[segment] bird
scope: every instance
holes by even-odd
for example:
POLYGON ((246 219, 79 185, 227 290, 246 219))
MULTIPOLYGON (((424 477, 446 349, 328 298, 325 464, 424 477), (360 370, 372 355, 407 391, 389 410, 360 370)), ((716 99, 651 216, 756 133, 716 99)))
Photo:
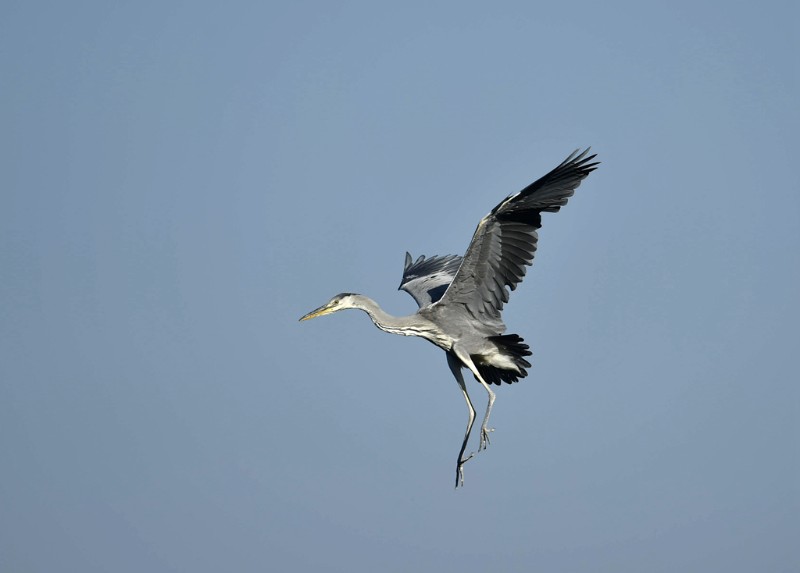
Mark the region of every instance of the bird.
POLYGON ((363 310, 380 330, 394 334, 424 338, 445 351, 448 365, 465 399, 468 411, 468 420, 456 464, 456 489, 464 484, 463 467, 476 453, 465 454, 476 414, 461 371, 466 368, 489 395, 480 431, 479 453, 490 445, 489 421, 495 398, 491 385, 511 384, 527 376, 531 363, 525 358, 532 355, 530 348, 518 334, 507 334, 501 315, 511 293, 523 279, 537 249, 542 212, 559 212, 581 183, 599 165, 589 148, 582 151, 576 150, 552 170, 517 193, 511 194, 493 208, 479 223, 464 255, 420 256, 415 260, 407 251, 400 288, 410 294, 419 306, 418 312, 408 316, 392 316, 366 295, 346 292, 337 294, 325 304, 301 317, 302 321, 348 309, 363 310))

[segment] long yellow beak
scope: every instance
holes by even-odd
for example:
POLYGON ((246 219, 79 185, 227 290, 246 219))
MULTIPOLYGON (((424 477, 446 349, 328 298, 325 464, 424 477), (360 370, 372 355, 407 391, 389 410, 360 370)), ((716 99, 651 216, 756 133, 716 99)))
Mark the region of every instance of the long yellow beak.
POLYGON ((327 304, 314 310, 305 315, 298 320, 303 321, 314 318, 320 316, 332 313, 333 309, 327 304))

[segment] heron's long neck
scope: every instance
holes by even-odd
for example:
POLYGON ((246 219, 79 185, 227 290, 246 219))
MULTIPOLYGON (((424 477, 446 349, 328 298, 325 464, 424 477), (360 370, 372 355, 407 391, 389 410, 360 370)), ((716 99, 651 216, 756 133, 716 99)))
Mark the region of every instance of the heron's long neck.
POLYGON ((387 313, 373 300, 363 295, 358 295, 355 299, 356 307, 366 312, 377 327, 383 331, 396 334, 409 335, 424 336, 423 330, 419 328, 417 321, 412 321, 413 316, 399 317, 394 316, 387 313))

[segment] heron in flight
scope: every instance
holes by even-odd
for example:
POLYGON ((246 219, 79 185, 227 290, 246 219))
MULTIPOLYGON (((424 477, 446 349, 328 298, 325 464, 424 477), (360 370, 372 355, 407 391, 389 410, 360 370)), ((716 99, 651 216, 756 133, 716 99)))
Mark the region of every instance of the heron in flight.
POLYGON ((466 401, 469 417, 457 461, 456 486, 463 485, 463 465, 475 455, 464 456, 475 418, 475 412, 461 370, 467 368, 488 393, 488 401, 481 428, 478 452, 489 446, 489 419, 496 396, 490 386, 516 382, 527 375, 529 347, 518 334, 505 334, 506 327, 501 318, 502 307, 509 299, 509 289, 514 290, 532 263, 537 245, 542 212, 558 212, 567 202, 581 182, 598 164, 587 149, 580 153, 576 150, 554 169, 519 192, 506 198, 480 221, 465 255, 421 256, 414 261, 407 252, 400 288, 411 294, 420 308, 411 316, 395 317, 383 311, 377 303, 362 294, 339 293, 327 303, 302 317, 301 321, 347 309, 364 310, 378 328, 388 333, 422 337, 445 351, 448 365, 466 401))

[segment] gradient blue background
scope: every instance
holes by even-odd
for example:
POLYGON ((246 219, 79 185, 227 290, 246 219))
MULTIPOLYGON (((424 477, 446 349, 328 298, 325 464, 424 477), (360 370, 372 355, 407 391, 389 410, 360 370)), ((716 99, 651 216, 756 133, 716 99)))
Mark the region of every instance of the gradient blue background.
MULTIPOLYGON (((794 2, 337 3, 5 2, 0 10, 0 564, 2 572, 430 571, 787 572, 800 570, 799 349, 800 201, 797 172, 799 11, 794 2), (454 463, 466 419, 465 405, 441 352, 424 341, 382 335, 361 313, 350 312, 299 324, 296 319, 340 291, 363 292, 397 315, 414 311, 413 299, 397 291, 404 255, 462 253, 479 219, 502 198, 542 175, 576 148, 590 145, 603 162, 562 212, 545 217, 536 263, 506 309, 506 322, 534 348, 532 374, 520 384, 498 390, 492 447, 466 466, 466 488, 453 491, 454 463)), ((471 379, 467 382, 480 411, 486 393, 471 379)))

